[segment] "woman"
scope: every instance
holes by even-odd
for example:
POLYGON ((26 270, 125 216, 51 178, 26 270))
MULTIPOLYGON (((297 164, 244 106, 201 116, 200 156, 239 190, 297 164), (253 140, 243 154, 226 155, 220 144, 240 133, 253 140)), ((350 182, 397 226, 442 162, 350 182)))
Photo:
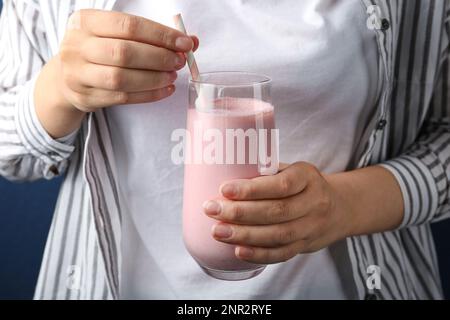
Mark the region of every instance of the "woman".
POLYGON ((58 200, 35 295, 36 299, 178 299, 255 299, 442 299, 438 267, 429 223, 448 216, 450 146, 448 88, 449 1, 339 1, 323 0, 293 1, 204 1, 170 1, 184 16, 190 30, 203 41, 197 56, 201 70, 245 70, 269 75, 274 81, 274 102, 280 134, 281 161, 291 164, 273 177, 225 182, 220 191, 227 201, 205 203, 205 214, 219 221, 211 235, 218 241, 235 244, 238 259, 271 265, 259 276, 249 281, 231 283, 215 280, 203 274, 184 249, 181 238, 182 168, 170 162, 170 132, 184 126, 187 74, 184 53, 199 45, 197 37, 188 37, 155 21, 164 22, 173 10, 155 1, 34 1, 6 0, 1 19, 0 88, 0 168, 2 175, 12 180, 49 179, 67 172, 58 200))

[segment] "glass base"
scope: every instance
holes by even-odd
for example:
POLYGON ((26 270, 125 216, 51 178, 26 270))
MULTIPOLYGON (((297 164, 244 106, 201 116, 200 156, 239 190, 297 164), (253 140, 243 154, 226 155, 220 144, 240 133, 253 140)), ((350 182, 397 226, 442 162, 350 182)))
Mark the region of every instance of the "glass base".
POLYGON ((262 273, 265 268, 265 266, 261 266, 255 269, 248 270, 234 271, 217 270, 209 268, 202 266, 200 266, 206 274, 207 274, 212 277, 220 280, 231 281, 238 281, 247 280, 255 277, 262 273))

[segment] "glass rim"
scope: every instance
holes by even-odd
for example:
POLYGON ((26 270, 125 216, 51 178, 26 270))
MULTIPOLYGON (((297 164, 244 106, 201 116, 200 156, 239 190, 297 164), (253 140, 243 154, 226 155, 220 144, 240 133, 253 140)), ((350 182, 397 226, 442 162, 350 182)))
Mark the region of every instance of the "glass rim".
POLYGON ((214 71, 208 72, 200 73, 198 80, 194 80, 191 76, 189 79, 189 83, 205 86, 222 87, 250 87, 254 86, 270 84, 272 83, 272 79, 265 75, 251 72, 241 71, 214 71), (206 80, 202 80, 202 76, 207 76, 210 75, 237 75, 235 76, 241 75, 252 76, 260 80, 249 81, 246 83, 237 84, 221 83, 212 83, 206 80))

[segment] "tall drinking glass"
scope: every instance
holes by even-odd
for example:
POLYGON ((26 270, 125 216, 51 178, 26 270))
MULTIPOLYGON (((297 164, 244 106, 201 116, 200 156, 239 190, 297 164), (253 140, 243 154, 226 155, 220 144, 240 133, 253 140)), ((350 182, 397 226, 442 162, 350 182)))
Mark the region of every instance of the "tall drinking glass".
POLYGON ((276 174, 278 170, 278 133, 275 129, 274 112, 270 94, 271 80, 265 76, 241 72, 218 72, 201 74, 198 80, 190 80, 185 153, 184 202, 183 207, 183 235, 186 248, 203 270, 212 277, 224 280, 245 280, 256 276, 264 270, 265 266, 241 261, 235 255, 235 245, 221 243, 212 237, 212 228, 218 221, 205 216, 203 205, 207 200, 222 199, 219 189, 224 182, 236 179, 249 179, 264 175, 276 174))

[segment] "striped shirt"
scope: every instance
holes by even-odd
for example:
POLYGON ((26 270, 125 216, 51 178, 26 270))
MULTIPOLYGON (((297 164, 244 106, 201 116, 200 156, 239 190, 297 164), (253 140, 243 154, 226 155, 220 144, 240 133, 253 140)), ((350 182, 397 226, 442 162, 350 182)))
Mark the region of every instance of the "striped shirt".
MULTIPOLYGON (((364 127, 364 132, 357 144, 350 169, 380 164, 392 172, 401 187, 404 201, 404 218, 401 226, 395 231, 349 238, 333 245, 341 260, 340 272, 351 298, 360 299, 376 297, 380 299, 439 299, 443 297, 430 223, 450 216, 449 188, 450 174, 450 106, 448 101, 449 81, 450 0, 421 1, 417 0, 360 0, 368 14, 368 27, 372 27, 377 39, 382 91, 376 107, 364 127), (381 271, 381 289, 375 288, 367 284, 371 266, 378 266, 381 271)), ((110 126, 103 110, 89 114, 78 133, 57 140, 51 139, 38 120, 34 107, 33 94, 36 75, 46 62, 57 53, 70 13, 83 8, 112 10, 115 0, 6 0, 0 20, 0 175, 14 181, 30 181, 42 178, 48 179, 65 174, 47 242, 35 295, 36 299, 120 299, 121 239, 121 207, 111 141, 110 126)))

